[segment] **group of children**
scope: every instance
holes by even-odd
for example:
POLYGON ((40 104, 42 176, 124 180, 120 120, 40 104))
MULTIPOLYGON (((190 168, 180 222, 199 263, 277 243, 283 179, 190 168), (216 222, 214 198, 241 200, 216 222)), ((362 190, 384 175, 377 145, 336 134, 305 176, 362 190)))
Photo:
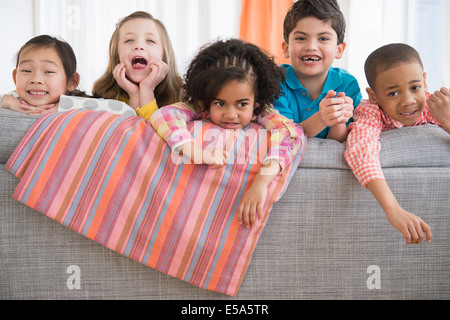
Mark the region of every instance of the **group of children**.
MULTIPOLYGON (((418 244, 424 239, 431 241, 431 229, 422 219, 400 207, 385 181, 378 157, 380 148, 379 137, 383 130, 431 123, 439 125, 450 134, 450 90, 446 87, 432 94, 427 92, 426 75, 420 58, 416 50, 405 44, 389 44, 374 51, 366 60, 365 71, 369 86, 367 90, 369 100, 363 100, 357 80, 345 70, 332 67, 334 60, 342 57, 345 49, 345 20, 336 0, 297 0, 285 17, 283 51, 290 64, 276 66, 274 60, 254 45, 236 39, 217 41, 202 48, 192 61, 183 80, 178 74, 174 54, 167 31, 161 22, 145 12, 136 12, 123 19, 118 25, 110 41, 109 62, 106 72, 93 86, 93 98, 120 100, 135 109, 137 115, 146 119, 173 150, 181 151, 190 159, 201 157, 203 163, 219 168, 228 162, 228 153, 220 149, 206 151, 196 145, 185 125, 189 121, 206 118, 222 128, 235 130, 244 128, 253 120, 272 131, 278 130, 279 134, 272 147, 281 153, 269 151, 264 163, 265 174, 259 174, 243 198, 237 213, 240 221, 249 227, 257 218, 266 195, 267 184, 291 161, 289 150, 296 150, 302 142, 297 133, 296 126, 301 126, 307 137, 329 138, 346 143, 345 159, 361 184, 371 191, 385 212, 389 222, 403 234, 407 244, 418 244)), ((40 114, 57 110, 61 95, 89 96, 77 89, 81 78, 76 71, 76 58, 70 46, 63 41, 44 35, 32 39, 20 49, 13 75, 16 91, 1 97, 1 107, 29 114, 40 114)))

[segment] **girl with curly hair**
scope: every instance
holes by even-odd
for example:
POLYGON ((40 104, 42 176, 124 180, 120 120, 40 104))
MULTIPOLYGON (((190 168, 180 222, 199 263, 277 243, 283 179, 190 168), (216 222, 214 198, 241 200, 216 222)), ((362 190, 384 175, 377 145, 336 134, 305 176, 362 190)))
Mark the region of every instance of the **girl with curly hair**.
POLYGON ((150 123, 161 138, 165 140, 173 151, 181 152, 195 163, 208 164, 215 168, 220 168, 227 164, 229 155, 224 148, 207 149, 197 145, 186 126, 187 122, 197 120, 206 120, 225 129, 232 130, 244 130, 252 120, 271 132, 271 139, 267 154, 262 162, 262 166, 251 186, 244 195, 237 211, 239 222, 251 227, 256 222, 256 217, 260 218, 267 194, 267 186, 292 160, 293 154, 306 144, 306 138, 301 128, 275 110, 271 103, 282 94, 279 84, 284 80, 284 74, 276 65, 274 61, 256 46, 237 39, 232 39, 225 41, 219 40, 203 47, 189 65, 185 78, 185 101, 160 108, 151 116, 150 123))

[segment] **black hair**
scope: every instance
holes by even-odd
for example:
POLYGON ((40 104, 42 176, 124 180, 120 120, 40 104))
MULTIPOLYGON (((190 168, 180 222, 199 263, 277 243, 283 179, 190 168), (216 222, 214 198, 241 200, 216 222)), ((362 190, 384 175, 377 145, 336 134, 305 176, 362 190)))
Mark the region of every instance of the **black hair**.
POLYGON ((284 74, 274 61, 274 58, 269 56, 256 46, 238 39, 232 39, 224 41, 219 40, 202 47, 200 51, 190 64, 186 73, 184 89, 186 94, 186 101, 194 106, 197 111, 205 111, 209 110, 211 102, 223 86, 232 80, 249 81, 253 84, 253 89, 255 96, 255 101, 254 114, 257 115, 262 111, 264 107, 272 104, 274 100, 279 98, 282 93, 280 85, 285 79, 284 74))
MULTIPOLYGON (((41 48, 54 48, 58 55, 61 60, 65 73, 68 82, 72 80, 76 80, 74 77, 77 71, 77 61, 76 56, 72 48, 68 43, 63 40, 47 35, 40 35, 31 39, 24 44, 19 51, 16 56, 16 69, 19 64, 20 55, 26 50, 36 49, 41 48)), ((89 97, 87 94, 79 90, 73 90, 75 91, 66 92, 66 95, 89 97)))
POLYGON ((380 47, 370 54, 366 60, 364 67, 367 81, 370 87, 374 89, 377 76, 381 73, 392 68, 401 63, 411 63, 418 62, 423 69, 423 64, 419 54, 415 48, 403 43, 393 43, 380 47))

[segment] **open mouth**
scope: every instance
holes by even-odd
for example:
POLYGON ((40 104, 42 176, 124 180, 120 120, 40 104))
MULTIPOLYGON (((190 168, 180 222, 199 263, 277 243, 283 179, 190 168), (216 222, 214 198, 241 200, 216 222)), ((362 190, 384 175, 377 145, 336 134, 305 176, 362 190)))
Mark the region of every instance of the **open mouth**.
POLYGON ((303 61, 307 63, 313 63, 317 62, 321 60, 321 58, 317 56, 306 56, 302 58, 302 62, 303 61))
POLYGON ((137 56, 132 59, 132 65, 133 69, 145 69, 147 67, 148 63, 146 59, 140 56, 137 56))

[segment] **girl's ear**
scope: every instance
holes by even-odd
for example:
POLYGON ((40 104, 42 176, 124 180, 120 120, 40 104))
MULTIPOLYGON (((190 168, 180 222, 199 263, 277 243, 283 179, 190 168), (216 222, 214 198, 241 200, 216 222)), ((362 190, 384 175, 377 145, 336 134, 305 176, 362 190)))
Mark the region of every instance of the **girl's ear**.
POLYGON ((262 112, 262 108, 260 103, 256 102, 255 102, 253 110, 253 116, 258 115, 262 112))
POLYGON ((16 85, 16 79, 17 73, 17 69, 14 69, 12 73, 13 80, 15 85, 16 85))
POLYGON ((76 72, 70 80, 69 78, 69 82, 67 87, 67 91, 73 91, 77 89, 79 85, 80 81, 80 75, 76 72))

